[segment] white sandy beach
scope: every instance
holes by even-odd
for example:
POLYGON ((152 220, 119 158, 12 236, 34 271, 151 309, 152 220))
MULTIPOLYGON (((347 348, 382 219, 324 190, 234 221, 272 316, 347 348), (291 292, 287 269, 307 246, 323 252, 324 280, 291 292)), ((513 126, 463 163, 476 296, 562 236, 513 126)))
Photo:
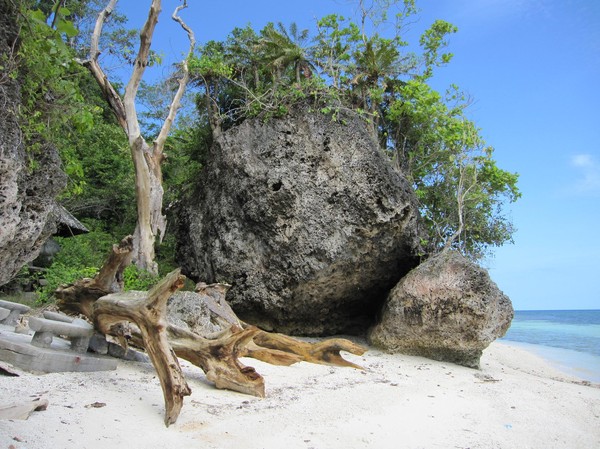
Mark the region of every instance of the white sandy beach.
POLYGON ((44 397, 50 402, 47 410, 35 412, 26 420, 0 420, 0 449, 17 448, 249 448, 279 449, 428 448, 512 449, 521 448, 600 448, 600 386, 578 383, 553 369, 538 357, 521 349, 496 342, 489 347, 482 359, 482 370, 476 370, 417 357, 386 354, 372 349, 360 357, 346 355, 349 359, 365 367, 365 371, 301 363, 290 367, 279 367, 248 359, 243 360, 266 378, 267 397, 262 399, 213 388, 199 369, 182 360, 184 372, 193 392, 185 401, 178 421, 167 429, 163 423, 164 406, 161 388, 151 365, 120 361, 117 371, 88 373, 24 374, 19 377, 0 376, 0 403, 44 397), (90 406, 93 402, 107 404, 98 408, 90 406))

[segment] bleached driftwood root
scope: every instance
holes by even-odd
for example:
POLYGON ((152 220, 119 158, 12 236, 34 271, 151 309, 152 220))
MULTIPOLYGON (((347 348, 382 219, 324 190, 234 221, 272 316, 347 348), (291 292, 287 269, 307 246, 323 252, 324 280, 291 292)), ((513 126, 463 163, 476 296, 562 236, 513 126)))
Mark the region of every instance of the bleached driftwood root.
POLYGON ((166 304, 169 297, 184 284, 184 278, 177 270, 167 276, 162 281, 146 294, 115 293, 99 298, 93 306, 94 327, 104 334, 110 334, 112 326, 116 325, 123 321, 134 322, 140 332, 146 351, 156 370, 161 383, 165 402, 165 424, 168 426, 176 421, 182 407, 184 397, 190 395, 191 391, 183 375, 177 358, 168 341, 166 329, 166 304))
POLYGON ((167 426, 175 422, 180 412, 184 397, 192 393, 182 373, 177 357, 184 358, 202 369, 209 380, 218 388, 228 389, 260 397, 265 395, 264 378, 251 367, 244 365, 239 361, 239 357, 251 357, 273 364, 286 366, 301 361, 323 364, 361 368, 341 357, 340 350, 361 356, 365 351, 363 347, 344 339, 332 339, 314 343, 303 342, 285 335, 266 332, 240 321, 230 313, 222 319, 232 324, 229 328, 210 339, 166 322, 166 304, 170 296, 183 286, 185 277, 176 269, 148 292, 122 292, 122 272, 131 259, 132 237, 126 237, 119 245, 115 245, 105 264, 94 279, 82 279, 72 284, 61 286, 55 293, 59 309, 66 313, 85 315, 93 324, 97 331, 117 339, 123 346, 132 343, 145 348, 158 374, 165 399, 165 422, 167 426))
POLYGON ((298 340, 283 334, 271 333, 263 331, 259 331, 253 339, 254 345, 250 345, 246 348, 248 356, 276 365, 280 364, 278 356, 282 353, 287 355, 294 354, 301 361, 319 364, 350 367, 362 369, 362 367, 344 359, 340 354, 340 350, 357 355, 361 355, 366 351, 363 347, 346 339, 339 338, 329 339, 315 343, 310 343, 298 340))

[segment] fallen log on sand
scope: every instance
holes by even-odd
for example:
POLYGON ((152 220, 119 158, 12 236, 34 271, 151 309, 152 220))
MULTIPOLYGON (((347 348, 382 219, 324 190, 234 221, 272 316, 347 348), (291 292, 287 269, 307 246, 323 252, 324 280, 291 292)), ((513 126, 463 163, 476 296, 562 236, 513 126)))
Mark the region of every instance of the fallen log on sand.
POLYGON ((184 358, 202 369, 217 388, 223 388, 261 397, 265 395, 264 379, 251 367, 245 366, 239 361, 239 357, 252 357, 275 365, 288 365, 301 361, 339 366, 360 367, 342 358, 340 350, 361 356, 365 351, 363 347, 344 339, 332 339, 313 344, 297 340, 285 335, 266 332, 228 316, 222 318, 232 323, 230 327, 213 338, 208 339, 195 333, 168 323, 166 319, 166 307, 169 297, 184 285, 185 277, 177 270, 173 271, 148 292, 123 292, 123 270, 131 261, 132 237, 126 237, 119 245, 115 245, 105 264, 93 279, 85 278, 68 285, 61 286, 55 293, 59 309, 66 313, 83 315, 93 323, 97 331, 114 338, 125 348, 130 342, 145 348, 156 370, 162 386, 165 403, 165 424, 168 426, 176 421, 183 404, 183 398, 192 393, 183 375, 177 357, 184 358))

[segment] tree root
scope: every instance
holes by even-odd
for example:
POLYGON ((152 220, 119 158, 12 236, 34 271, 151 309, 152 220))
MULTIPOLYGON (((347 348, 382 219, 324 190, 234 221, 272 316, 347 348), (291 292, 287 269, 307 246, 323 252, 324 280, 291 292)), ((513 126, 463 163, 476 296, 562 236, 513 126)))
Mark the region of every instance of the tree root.
MULTIPOLYGON (((239 362, 239 357, 251 357, 271 364, 286 366, 302 361, 313 363, 358 368, 362 367, 342 358, 340 351, 362 356, 366 349, 348 340, 337 338, 314 343, 304 342, 282 334, 268 333, 238 320, 230 310, 218 317, 232 326, 212 338, 205 338, 195 333, 168 323, 166 319, 166 305, 170 296, 183 286, 185 278, 178 270, 173 271, 148 292, 123 292, 123 270, 131 260, 132 240, 128 235, 119 245, 115 245, 105 264, 95 278, 79 280, 72 284, 61 286, 55 293, 59 309, 68 314, 81 314, 88 318, 102 334, 114 337, 124 346, 130 343, 145 348, 156 370, 160 380, 165 402, 165 422, 167 426, 175 422, 182 408, 183 398, 192 393, 183 375, 177 357, 185 359, 202 369, 208 378, 217 388, 228 389, 260 397, 265 397, 265 385, 263 377, 252 368, 239 362)), ((223 301, 227 288, 222 288, 223 301)))

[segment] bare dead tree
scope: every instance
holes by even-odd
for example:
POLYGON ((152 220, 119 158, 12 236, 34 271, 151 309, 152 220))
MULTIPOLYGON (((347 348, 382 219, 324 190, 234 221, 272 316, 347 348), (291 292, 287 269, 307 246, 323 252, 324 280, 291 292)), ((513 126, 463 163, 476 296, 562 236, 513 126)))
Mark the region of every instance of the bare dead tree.
POLYGON ((195 46, 194 33, 179 16, 179 12, 188 6, 186 0, 172 13, 172 19, 177 22, 186 33, 189 40, 189 50, 180 67, 179 85, 170 105, 168 113, 157 138, 150 145, 142 135, 136 108, 136 96, 146 68, 149 63, 150 47, 161 10, 161 0, 152 0, 147 19, 140 33, 140 42, 132 74, 126 86, 123 98, 116 91, 98 61, 100 53, 99 42, 104 24, 116 6, 117 0, 111 0, 99 14, 92 34, 89 59, 83 63, 90 71, 96 80, 119 123, 127 135, 135 171, 135 180, 137 215, 137 223, 134 235, 134 248, 133 261, 139 268, 157 274, 154 247, 156 240, 162 241, 166 227, 166 219, 162 212, 163 196, 164 192, 162 184, 162 164, 166 158, 164 151, 165 142, 173 124, 189 79, 188 62, 193 53, 195 46))

